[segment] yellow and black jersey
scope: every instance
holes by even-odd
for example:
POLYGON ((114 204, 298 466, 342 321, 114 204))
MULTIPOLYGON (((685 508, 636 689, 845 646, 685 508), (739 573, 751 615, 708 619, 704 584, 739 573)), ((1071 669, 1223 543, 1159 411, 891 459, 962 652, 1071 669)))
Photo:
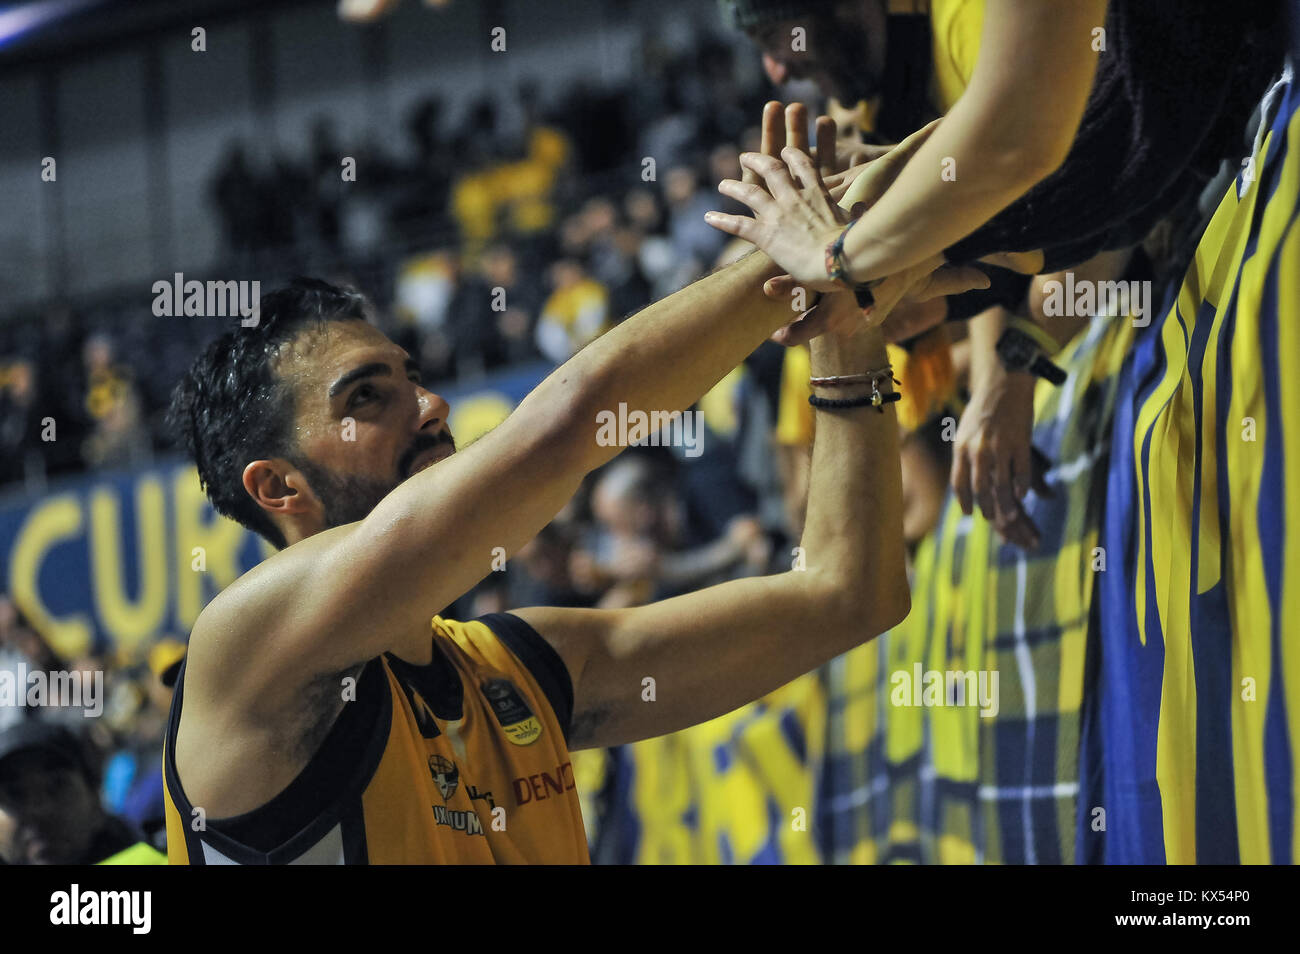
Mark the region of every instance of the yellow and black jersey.
POLYGON ((184 669, 177 680, 164 753, 168 855, 171 864, 398 864, 589 863, 587 843, 566 741, 574 696, 567 669, 552 647, 516 615, 494 614, 466 623, 433 617, 433 661, 421 667, 387 654, 368 661, 357 678, 355 691, 314 756, 294 781, 266 804, 246 814, 223 819, 204 819, 187 798, 176 769, 172 743, 182 717, 184 669))

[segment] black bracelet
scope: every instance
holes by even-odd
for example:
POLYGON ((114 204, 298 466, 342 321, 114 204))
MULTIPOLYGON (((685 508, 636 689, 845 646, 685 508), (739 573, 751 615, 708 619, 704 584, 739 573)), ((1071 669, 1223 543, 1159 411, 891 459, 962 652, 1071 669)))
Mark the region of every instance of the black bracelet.
POLYGON ((864 407, 876 407, 879 412, 883 414, 885 409, 883 405, 901 400, 901 393, 894 391, 887 393, 875 391, 871 394, 855 398, 839 399, 829 399, 811 395, 808 400, 814 408, 831 410, 864 407))

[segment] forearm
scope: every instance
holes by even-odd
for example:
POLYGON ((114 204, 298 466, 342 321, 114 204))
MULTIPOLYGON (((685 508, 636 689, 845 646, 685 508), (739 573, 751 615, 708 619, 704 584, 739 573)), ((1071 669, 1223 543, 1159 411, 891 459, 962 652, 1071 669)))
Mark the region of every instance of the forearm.
POLYGON ((991 374, 1002 372, 1003 367, 996 351, 996 343, 1004 330, 1011 315, 1010 310, 1001 306, 988 309, 971 319, 969 326, 970 354, 970 387, 973 391, 988 381, 991 374))
MULTIPOLYGON (((911 607, 905 570, 898 426, 893 408, 887 405, 883 414, 870 407, 818 413, 802 559, 789 572, 738 580, 645 606, 614 613, 536 607, 517 612, 561 654, 574 681, 575 715, 570 741, 575 748, 630 742, 694 725, 747 703, 899 623, 911 607), (642 694, 647 676, 654 681, 655 705, 645 705, 642 694)), ((885 365, 885 344, 875 329, 843 340, 829 334, 812 342, 813 372, 818 375, 858 374, 885 365)))
MULTIPOLYGON (((492 553, 513 554, 547 524, 576 491, 585 475, 620 452, 628 434, 612 440, 596 415, 603 411, 673 412, 690 406, 792 315, 788 304, 766 300, 761 286, 774 267, 758 253, 649 308, 602 336, 549 375, 498 428, 451 457, 403 482, 358 525, 318 534, 301 554, 302 572, 318 573, 321 559, 328 559, 373 598, 341 607, 342 598, 317 600, 316 615, 357 613, 356 624, 378 632, 418 633, 415 624, 459 597, 491 570, 492 553)), ((354 645, 336 647, 344 665, 353 661, 354 645)))
POLYGON ((1081 119, 1096 68, 1097 55, 1091 48, 1093 27, 1105 24, 1106 0, 1073 0, 1068 4, 1043 3, 1039 0, 990 0, 980 56, 970 87, 900 174, 897 180, 851 232, 845 246, 850 275, 859 282, 888 276, 937 254, 971 233, 1035 185, 1063 161, 1081 119))
MULTIPOLYGON (((1089 286, 1095 291, 1100 283, 1118 280, 1127 269, 1133 250, 1129 248, 1103 252, 1067 271, 1037 276, 1033 279, 1027 304, 1030 319, 1042 327, 1064 348, 1097 314, 1077 314, 1072 301, 1067 303, 1059 296, 1051 309, 1052 314, 1048 314, 1048 300, 1054 290, 1058 296, 1069 286, 1080 288, 1089 286)), ((1096 299, 1096 307, 1101 307, 1101 302, 1096 299)))
MULTIPOLYGON (((891 404, 883 414, 870 407, 818 412, 802 545, 806 570, 822 592, 827 592, 834 605, 877 634, 907 613, 908 600, 902 520, 903 504, 897 416, 891 404)), ((886 367, 888 360, 883 337, 874 329, 846 338, 827 335, 812 342, 812 370, 814 377, 855 374, 886 367)), ((870 392, 867 387, 848 389, 816 389, 821 396, 839 397, 870 392)))
POLYGON ((516 411, 516 427, 547 418, 557 405, 574 408, 574 464, 587 472, 618 454, 619 448, 598 444, 597 413, 607 410, 617 413, 619 404, 648 413, 681 411, 692 405, 776 330, 795 317, 788 303, 766 299, 761 288, 765 279, 779 273, 768 257, 759 251, 640 311, 587 346, 543 382, 516 411), (575 391, 582 395, 576 402, 571 400, 575 391))

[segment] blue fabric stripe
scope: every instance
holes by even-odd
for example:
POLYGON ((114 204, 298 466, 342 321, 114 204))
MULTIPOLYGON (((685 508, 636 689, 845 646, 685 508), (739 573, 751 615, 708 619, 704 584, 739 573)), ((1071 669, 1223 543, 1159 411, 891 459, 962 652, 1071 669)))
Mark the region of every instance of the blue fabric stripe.
MULTIPOLYGON (((1271 427, 1263 449, 1265 454, 1257 517, 1264 564, 1264 574, 1272 611, 1270 641, 1272 678, 1266 712, 1264 747, 1266 785, 1268 790, 1270 848, 1273 861, 1293 859, 1293 815, 1292 780, 1295 769, 1291 757, 1281 654, 1284 622, 1280 615, 1284 568, 1284 543, 1289 515, 1285 493, 1285 432, 1271 427)), ((1300 271, 1300 262, 1283 262, 1283 248, 1275 249, 1261 300, 1260 352, 1274 363, 1273 373, 1266 375, 1264 392, 1269 422, 1282 420, 1278 334, 1280 302, 1278 291, 1279 270, 1285 267, 1300 271)), ((1291 116, 1297 91, 1293 86, 1278 118, 1291 116)), ((1300 311, 1294 302, 1289 303, 1288 321, 1300 317, 1300 311)), ((1300 203, 1292 213, 1290 228, 1294 229, 1300 203)))
MULTIPOLYGON (((1174 307, 1178 288, 1172 286, 1156 319, 1136 336, 1132 351, 1122 367, 1111 441, 1111 465, 1107 480, 1107 502, 1101 537, 1109 565, 1098 582, 1099 615, 1096 710, 1086 724, 1089 735, 1081 747, 1081 783, 1091 787, 1080 801, 1086 815, 1079 821, 1084 840, 1078 847, 1079 856, 1110 863, 1164 863, 1160 794, 1154 780, 1154 717, 1143 718, 1144 708, 1134 696, 1141 686, 1160 685, 1164 650, 1157 627, 1150 630, 1145 648, 1138 641, 1132 582, 1137 572, 1147 573, 1146 566, 1137 566, 1135 521, 1147 518, 1137 496, 1133 442, 1137 413, 1162 376, 1165 362, 1161 341, 1164 322, 1177 319, 1174 307), (1089 813, 1094 806, 1105 809, 1106 831, 1098 840, 1091 838, 1089 813), (1144 735, 1140 730, 1142 723, 1149 727, 1144 735)), ((1145 457, 1149 435, 1142 448, 1145 457)))
MULTIPOLYGON (((1218 342, 1216 378, 1218 382, 1215 407, 1206 409, 1202 368, 1217 309, 1203 301, 1198 309, 1189 358, 1196 429, 1190 574, 1188 598, 1190 609, 1189 626, 1195 685, 1196 721, 1196 842, 1198 860, 1218 864, 1239 864, 1231 726, 1232 672, 1232 634, 1225 591, 1221 581, 1202 597, 1196 594, 1201 549, 1200 528, 1202 479, 1205 450, 1200 439, 1207 409, 1215 415, 1214 420, 1226 422, 1227 401, 1231 391, 1231 372, 1225 357, 1231 349, 1236 310, 1236 290, 1234 286, 1218 342)), ((1229 567, 1227 548, 1230 537, 1220 532, 1219 567, 1229 567)), ((1222 462, 1227 456, 1225 441, 1216 435, 1216 461, 1222 462)), ((1227 511, 1220 509, 1220 521, 1227 511)))

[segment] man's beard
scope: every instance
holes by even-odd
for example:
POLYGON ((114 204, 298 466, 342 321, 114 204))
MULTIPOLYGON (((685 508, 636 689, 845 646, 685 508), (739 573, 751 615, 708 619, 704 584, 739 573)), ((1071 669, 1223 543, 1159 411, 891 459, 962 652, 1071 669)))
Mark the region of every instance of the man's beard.
POLYGON ((434 434, 420 434, 399 461, 397 474, 390 481, 367 476, 340 473, 307 460, 297 462, 298 467, 306 477, 312 490, 322 506, 327 529, 359 521, 368 516, 384 497, 410 476, 410 469, 416 457, 428 450, 447 444, 455 451, 454 440, 448 430, 434 434))
POLYGON ((299 463, 298 467, 306 476, 312 490, 322 505, 326 528, 332 528, 364 519, 395 486, 396 482, 352 474, 341 474, 305 461, 299 463))

